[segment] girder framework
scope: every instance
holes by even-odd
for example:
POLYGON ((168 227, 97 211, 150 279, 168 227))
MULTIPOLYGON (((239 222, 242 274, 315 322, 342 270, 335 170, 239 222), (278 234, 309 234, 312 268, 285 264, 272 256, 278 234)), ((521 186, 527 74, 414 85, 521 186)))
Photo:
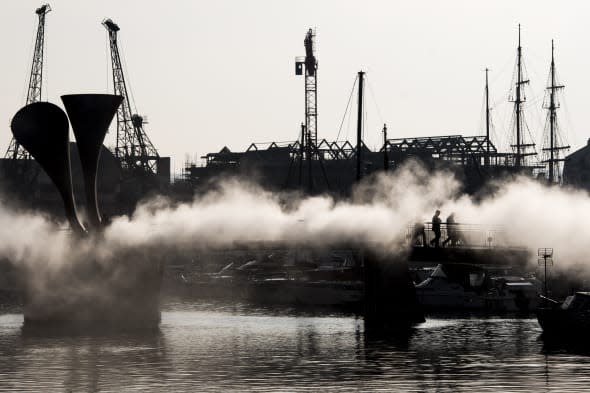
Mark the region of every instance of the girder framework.
POLYGON ((500 153, 492 142, 485 136, 472 136, 451 135, 447 136, 425 137, 388 139, 385 146, 391 158, 399 157, 401 155, 415 155, 422 158, 428 156, 433 159, 439 159, 447 161, 451 161, 463 165, 467 163, 475 161, 480 164, 484 164, 489 160, 490 165, 509 165, 514 159, 513 155, 508 153, 500 153))
POLYGON ((113 77, 114 94, 123 96, 123 100, 117 112, 117 134, 115 151, 115 155, 119 160, 124 171, 128 173, 135 173, 138 171, 151 174, 157 174, 157 167, 159 159, 159 155, 143 128, 144 120, 142 116, 132 113, 118 46, 117 38, 117 34, 120 29, 112 20, 107 19, 102 22, 108 32, 110 48, 113 77))
MULTIPOLYGON (((44 41, 45 21, 46 14, 52 10, 49 4, 45 4, 34 11, 38 17, 38 25, 37 30, 32 64, 27 93, 26 105, 41 101, 42 94, 43 68, 44 41)), ((28 159, 31 158, 28 152, 13 138, 12 138, 4 158, 15 160, 28 159)))

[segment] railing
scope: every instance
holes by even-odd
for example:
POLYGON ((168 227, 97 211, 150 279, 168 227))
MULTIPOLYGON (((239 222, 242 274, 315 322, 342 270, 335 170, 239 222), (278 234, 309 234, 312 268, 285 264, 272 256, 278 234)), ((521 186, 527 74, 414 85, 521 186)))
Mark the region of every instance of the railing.
MULTIPOLYGON (((478 248, 488 248, 500 246, 505 246, 510 244, 504 230, 498 226, 488 226, 476 224, 466 224, 456 223, 452 224, 440 223, 441 234, 438 243, 438 247, 453 248, 461 247, 478 248)), ((431 222, 422 222, 407 226, 406 239, 409 245, 420 247, 436 247, 435 236, 431 222)))

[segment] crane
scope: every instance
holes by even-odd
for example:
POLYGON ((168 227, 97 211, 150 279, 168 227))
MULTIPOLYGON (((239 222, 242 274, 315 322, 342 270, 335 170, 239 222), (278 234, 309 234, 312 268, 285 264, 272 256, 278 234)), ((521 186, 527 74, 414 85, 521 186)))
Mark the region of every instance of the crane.
POLYGON ((305 57, 300 57, 296 59, 296 75, 302 75, 305 71, 305 128, 307 135, 307 142, 313 146, 317 146, 317 73, 318 63, 315 54, 315 31, 310 28, 307 33, 304 40, 304 45, 306 54, 305 57))
MULTIPOLYGON (((35 11, 38 17, 38 24, 33 59, 30 75, 26 101, 26 105, 41 101, 43 64, 44 39, 45 23, 45 15, 52 10, 49 4, 46 4, 38 8, 35 11)), ((13 137, 4 158, 15 160, 24 159, 30 159, 30 155, 13 137)))
POLYGON ((129 97, 121 62, 117 39, 117 34, 120 29, 119 26, 110 19, 105 19, 102 23, 108 32, 110 48, 113 79, 114 93, 123 97, 122 103, 118 109, 117 114, 117 133, 115 155, 121 164, 124 173, 130 175, 140 173, 148 174, 157 175, 157 168, 159 160, 159 155, 146 133, 142 125, 146 123, 144 117, 137 114, 132 114, 129 97))

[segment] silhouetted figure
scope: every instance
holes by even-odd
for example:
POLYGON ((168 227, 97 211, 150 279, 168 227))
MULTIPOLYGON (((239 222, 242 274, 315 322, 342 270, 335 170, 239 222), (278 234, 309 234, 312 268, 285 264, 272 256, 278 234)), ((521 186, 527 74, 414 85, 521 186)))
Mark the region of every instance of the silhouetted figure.
POLYGON ((441 236, 441 227, 440 210, 437 210, 432 218, 432 230, 435 236, 430 242, 430 244, 437 248, 440 247, 439 243, 441 236))
POLYGON ((412 238, 411 242, 412 246, 417 246, 417 245, 425 247, 427 246, 426 237, 425 226, 423 222, 418 220, 416 220, 413 229, 412 238))
POLYGON ((458 241, 458 234, 456 226, 456 222, 454 217, 454 213, 452 213, 447 217, 446 221, 447 231, 447 237, 448 238, 443 241, 443 247, 448 243, 450 242, 451 246, 456 246, 458 241))

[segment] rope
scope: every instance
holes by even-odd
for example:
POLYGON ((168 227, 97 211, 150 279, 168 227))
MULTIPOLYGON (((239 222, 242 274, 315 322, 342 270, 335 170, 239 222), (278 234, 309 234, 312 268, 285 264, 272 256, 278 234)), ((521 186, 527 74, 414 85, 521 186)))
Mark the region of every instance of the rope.
POLYGON ((347 114, 354 91, 358 78, 358 74, 355 78, 351 91, 342 120, 340 125, 339 130, 337 135, 336 140, 339 140, 339 137, 347 114))

